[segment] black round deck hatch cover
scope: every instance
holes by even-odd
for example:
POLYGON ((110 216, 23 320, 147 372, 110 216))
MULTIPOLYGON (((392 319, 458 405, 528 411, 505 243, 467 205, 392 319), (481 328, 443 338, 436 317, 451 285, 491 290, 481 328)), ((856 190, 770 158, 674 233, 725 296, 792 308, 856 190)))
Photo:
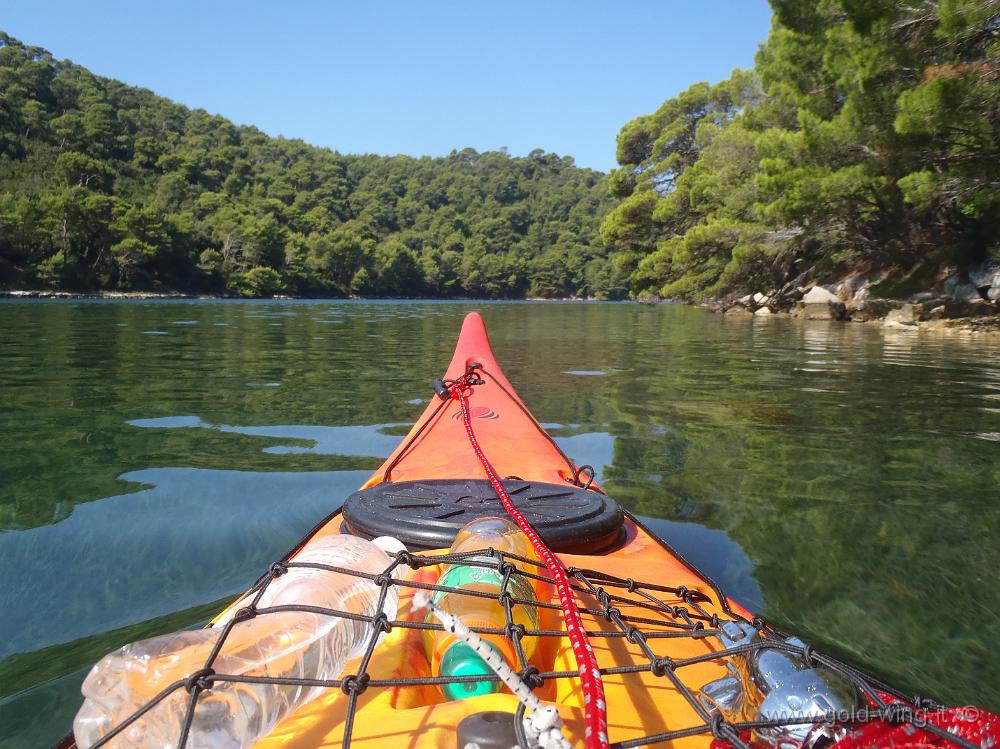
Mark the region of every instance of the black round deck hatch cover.
MULTIPOLYGON (((382 483, 354 493, 344 502, 343 513, 347 532, 369 539, 384 535, 393 535, 414 551, 449 547, 460 529, 478 516, 507 515, 491 484, 486 479, 444 479, 436 480, 382 483)), ((571 486, 509 479, 502 482, 514 504, 553 550, 584 553, 601 550, 617 543, 622 532, 623 514, 617 503, 606 495, 571 486)))

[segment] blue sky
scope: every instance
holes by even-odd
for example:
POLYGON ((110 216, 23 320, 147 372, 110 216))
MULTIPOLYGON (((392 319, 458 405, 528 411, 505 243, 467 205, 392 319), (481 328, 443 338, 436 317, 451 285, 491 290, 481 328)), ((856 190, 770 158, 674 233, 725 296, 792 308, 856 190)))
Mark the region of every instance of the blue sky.
POLYGON ((579 165, 606 170, 614 165, 615 136, 623 124, 699 80, 723 80, 733 68, 751 66, 756 48, 766 37, 771 14, 765 0, 626 2, 436 2, 311 2, 285 3, 224 0, 84 3, 78 2, 6 2, 0 27, 16 38, 86 66, 94 72, 149 89, 191 107, 199 107, 272 134, 298 138, 347 153, 438 155, 469 146, 481 151, 507 146, 512 154, 524 155, 536 147, 574 157, 579 165))

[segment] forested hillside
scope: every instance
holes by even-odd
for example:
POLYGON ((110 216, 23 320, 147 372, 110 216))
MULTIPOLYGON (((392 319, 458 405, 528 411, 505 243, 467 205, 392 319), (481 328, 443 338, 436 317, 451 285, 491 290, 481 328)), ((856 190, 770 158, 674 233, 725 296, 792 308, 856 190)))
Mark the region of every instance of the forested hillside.
POLYGON ((633 270, 633 290, 670 297, 693 298, 786 288, 870 271, 884 295, 900 295, 934 285, 946 274, 997 255, 1000 244, 1000 0, 771 0, 774 16, 771 34, 757 55, 755 70, 739 71, 717 85, 698 84, 623 127, 618 138, 617 158, 622 167, 611 174, 611 190, 622 200, 601 226, 605 242, 628 250, 618 261, 633 270))
POLYGON ((54 59, 46 50, 27 46, 0 32, 0 287, 221 292, 242 294, 367 295, 522 297, 526 295, 615 297, 627 293, 627 276, 611 262, 597 229, 612 203, 605 174, 575 167, 572 158, 536 151, 523 159, 465 149, 441 158, 351 156, 262 133, 199 110, 191 110, 144 90, 94 75, 79 65, 54 59))
POLYGON ((717 85, 699 83, 621 128, 617 145, 618 168, 609 176, 575 167, 571 158, 537 151, 524 158, 462 149, 442 158, 351 156, 272 136, 91 73, 0 33, 0 287, 211 291, 250 295, 561 296, 621 297, 631 293, 690 299, 786 290, 863 274, 874 296, 901 296, 940 285, 946 276, 968 285, 963 269, 1000 256, 1000 0, 772 0, 773 27, 751 70, 738 70, 717 85))

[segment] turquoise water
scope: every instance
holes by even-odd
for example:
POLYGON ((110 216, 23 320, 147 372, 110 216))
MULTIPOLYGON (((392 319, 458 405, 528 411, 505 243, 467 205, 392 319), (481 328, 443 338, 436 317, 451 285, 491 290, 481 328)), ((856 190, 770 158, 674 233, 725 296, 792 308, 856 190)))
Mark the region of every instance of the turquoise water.
MULTIPOLYGON (((596 466, 604 485, 737 598, 778 624, 913 691, 1000 710, 1000 584, 1000 340, 943 338, 836 323, 726 318, 683 306, 547 304, 480 304, 499 359, 524 400, 572 457, 596 466)), ((0 748, 50 744, 67 731, 79 702, 78 685, 94 660, 123 642, 203 622, 361 483, 391 450, 431 396, 430 384, 446 363, 468 303, 332 302, 31 302, 0 302, 0 748)))

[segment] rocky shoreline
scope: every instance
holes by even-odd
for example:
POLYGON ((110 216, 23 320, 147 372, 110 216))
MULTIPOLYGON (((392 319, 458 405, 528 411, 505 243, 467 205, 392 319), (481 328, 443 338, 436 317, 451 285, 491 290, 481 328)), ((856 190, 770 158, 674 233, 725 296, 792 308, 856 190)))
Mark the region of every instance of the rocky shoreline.
POLYGON ((853 274, 829 284, 808 283, 801 285, 792 284, 781 290, 748 294, 736 299, 714 299, 700 305, 726 315, 760 317, 782 315, 811 320, 826 320, 876 324, 885 329, 908 331, 927 331, 1000 334, 1000 266, 984 263, 971 269, 946 275, 930 289, 901 298, 883 298, 878 295, 878 287, 886 281, 886 274, 875 275, 853 274))
MULTIPOLYGON (((738 298, 719 298, 698 303, 700 307, 732 317, 780 317, 874 324, 888 330, 949 332, 964 334, 986 333, 1000 336, 1000 266, 985 264, 973 270, 945 277, 934 291, 924 291, 899 299, 875 297, 872 289, 885 279, 853 274, 829 284, 809 283, 799 286, 793 283, 778 291, 751 293, 738 298)), ((99 292, 80 292, 49 290, 0 290, 0 299, 161 300, 181 300, 242 298, 208 294, 103 291, 99 292)), ((636 300, 639 304, 653 304, 665 301, 659 298, 641 297, 636 300)), ((532 298, 527 301, 590 301, 577 298, 555 299, 532 298)), ((283 295, 274 295, 275 300, 299 298, 283 295)))
POLYGON ((32 299, 30 298, 51 299, 146 299, 152 300, 169 299, 213 299, 226 298, 218 295, 201 295, 178 293, 126 292, 111 291, 93 292, 80 292, 45 290, 0 290, 0 298, 32 299))

